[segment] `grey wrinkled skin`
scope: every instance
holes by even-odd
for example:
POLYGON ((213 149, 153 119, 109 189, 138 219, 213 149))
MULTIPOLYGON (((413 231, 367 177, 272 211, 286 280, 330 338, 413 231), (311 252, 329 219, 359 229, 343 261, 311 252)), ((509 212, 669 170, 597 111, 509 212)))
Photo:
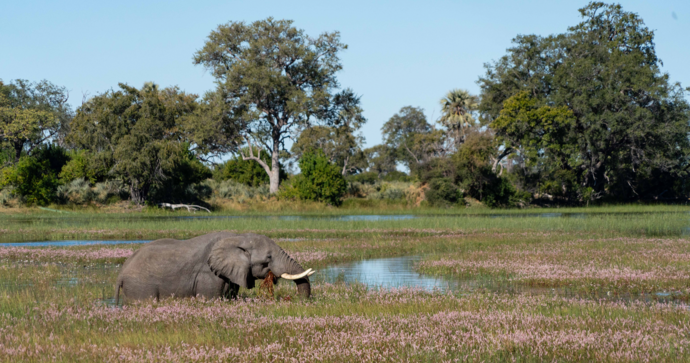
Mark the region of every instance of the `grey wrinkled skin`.
MULTIPOLYGON (((138 250, 124 262, 115 287, 115 300, 119 304, 119 293, 121 288, 127 300, 159 299, 167 297, 191 297, 199 295, 208 298, 224 297, 235 298, 240 287, 253 288, 257 279, 264 279, 270 270, 279 278, 283 273, 296 274, 304 272, 303 268, 286 254, 276 243, 266 236, 254 234, 237 234, 226 232, 218 232, 196 237, 188 240, 160 239, 147 244, 138 250)), ((309 297, 311 292, 309 279, 306 277, 295 281, 299 295, 309 297)))

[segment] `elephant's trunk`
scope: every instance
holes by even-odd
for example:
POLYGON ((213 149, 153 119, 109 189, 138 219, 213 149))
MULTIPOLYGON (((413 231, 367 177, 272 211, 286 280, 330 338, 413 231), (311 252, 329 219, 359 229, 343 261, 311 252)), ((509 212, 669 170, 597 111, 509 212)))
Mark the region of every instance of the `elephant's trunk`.
POLYGON ((294 281, 297 286, 298 294, 304 297, 310 297, 311 293, 311 289, 309 280, 309 276, 316 272, 311 269, 305 270, 296 262, 291 258, 283 251, 284 262, 286 266, 286 272, 279 277, 286 279, 294 281))
POLYGON ((298 294, 305 297, 310 297, 311 291, 310 283, 308 277, 305 278, 296 280, 295 281, 295 282, 297 286, 298 294))

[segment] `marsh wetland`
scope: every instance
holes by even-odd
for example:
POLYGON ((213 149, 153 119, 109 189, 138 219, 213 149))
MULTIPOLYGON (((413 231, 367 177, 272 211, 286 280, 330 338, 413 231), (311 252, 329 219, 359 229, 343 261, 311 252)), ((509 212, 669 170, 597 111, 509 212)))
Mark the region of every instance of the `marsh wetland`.
POLYGON ((257 216, 249 218, 197 218, 193 215, 126 216, 96 215, 48 215, 0 216, 0 361, 348 361, 617 361, 688 361, 690 337, 690 239, 684 233, 690 225, 690 208, 679 207, 674 210, 620 210, 582 209, 576 217, 553 209, 537 214, 508 212, 496 215, 419 215, 400 217, 272 218, 257 216), (258 289, 241 289, 239 300, 171 299, 113 306, 113 284, 123 261, 147 241, 164 236, 186 238, 215 230, 254 231, 269 235, 303 266, 315 268, 312 297, 307 302, 296 295, 293 284, 280 282, 271 298, 258 289))

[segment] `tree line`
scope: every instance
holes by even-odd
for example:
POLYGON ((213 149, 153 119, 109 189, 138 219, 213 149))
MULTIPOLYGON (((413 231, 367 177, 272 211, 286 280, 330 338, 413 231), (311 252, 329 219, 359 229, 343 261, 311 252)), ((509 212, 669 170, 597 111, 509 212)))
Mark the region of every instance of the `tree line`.
POLYGON ((162 88, 151 81, 138 88, 125 84, 85 100, 75 111, 68 106, 68 90, 47 81, 32 83, 21 79, 0 85, 0 188, 32 205, 58 202, 58 187, 78 180, 92 186, 101 183, 118 183, 121 195, 136 203, 190 201, 199 197, 194 188, 207 178, 229 179, 251 186, 268 185, 270 193, 281 197, 323 201, 338 206, 350 183, 375 183, 381 180, 414 181, 424 186, 427 203, 435 205, 456 205, 469 196, 489 206, 522 206, 532 203, 586 204, 599 201, 665 200, 680 201, 690 197, 687 185, 690 150, 690 109, 681 84, 671 82, 655 52, 654 35, 637 14, 624 11, 621 6, 594 2, 580 10, 582 21, 561 34, 548 36, 518 35, 502 58, 485 64, 485 74, 479 77, 480 94, 474 95, 463 89, 450 90, 440 101, 441 118, 429 121, 420 107, 404 106, 382 126, 383 143, 366 149, 360 129, 366 123, 360 97, 352 89, 342 88, 335 75, 343 68, 338 55, 347 48, 337 31, 311 37, 288 20, 267 19, 251 23, 232 22, 216 27, 193 57, 193 63, 210 71, 216 79, 216 88, 199 97, 174 87, 162 88), (286 165, 298 161, 300 174, 289 176, 286 165), (225 163, 213 163, 228 154, 235 155, 225 163))

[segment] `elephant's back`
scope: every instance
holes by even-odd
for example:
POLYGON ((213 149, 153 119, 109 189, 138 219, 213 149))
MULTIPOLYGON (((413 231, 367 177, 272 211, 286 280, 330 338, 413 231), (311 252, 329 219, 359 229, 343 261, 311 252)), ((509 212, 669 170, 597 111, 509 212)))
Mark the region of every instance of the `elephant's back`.
POLYGON ((206 244, 196 241, 189 243, 191 241, 168 239, 160 239, 146 244, 136 251, 126 262, 123 266, 122 274, 127 275, 135 275, 139 277, 146 277, 156 279, 166 279, 175 276, 189 275, 199 268, 199 265, 205 263, 203 259, 205 252, 206 244))

